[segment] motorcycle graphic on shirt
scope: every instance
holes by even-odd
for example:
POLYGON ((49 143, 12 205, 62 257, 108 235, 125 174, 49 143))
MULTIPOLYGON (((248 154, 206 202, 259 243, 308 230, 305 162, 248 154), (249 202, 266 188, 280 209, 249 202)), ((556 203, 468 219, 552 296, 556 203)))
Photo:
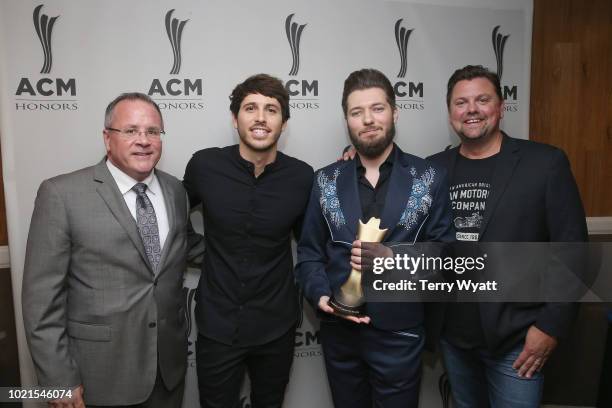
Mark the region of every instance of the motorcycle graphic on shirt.
POLYGON ((456 229, 471 228, 477 228, 477 229, 481 227, 483 218, 478 212, 474 212, 471 216, 461 217, 457 217, 453 220, 456 229))

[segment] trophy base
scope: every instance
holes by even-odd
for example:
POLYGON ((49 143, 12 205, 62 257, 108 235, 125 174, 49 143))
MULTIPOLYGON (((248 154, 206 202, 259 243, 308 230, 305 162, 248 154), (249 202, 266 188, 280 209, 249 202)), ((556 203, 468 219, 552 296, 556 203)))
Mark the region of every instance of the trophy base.
POLYGON ((363 316, 362 311, 362 306, 352 306, 346 305, 340 302, 334 297, 329 300, 328 305, 334 309, 335 313, 346 316, 350 316, 359 317, 363 316))

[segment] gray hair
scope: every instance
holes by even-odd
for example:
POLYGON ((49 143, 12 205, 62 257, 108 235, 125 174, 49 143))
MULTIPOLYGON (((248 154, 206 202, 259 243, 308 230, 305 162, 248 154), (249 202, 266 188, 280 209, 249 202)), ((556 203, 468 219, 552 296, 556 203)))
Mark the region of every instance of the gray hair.
POLYGON ((158 113, 160 117, 163 130, 163 117, 161 113, 160 109, 156 102, 149 96, 143 93, 137 92, 131 92, 127 93, 123 93, 118 96, 112 101, 108 105, 105 112, 104 124, 105 128, 110 127, 115 107, 118 103, 124 100, 138 100, 142 101, 151 105, 155 108, 158 113))

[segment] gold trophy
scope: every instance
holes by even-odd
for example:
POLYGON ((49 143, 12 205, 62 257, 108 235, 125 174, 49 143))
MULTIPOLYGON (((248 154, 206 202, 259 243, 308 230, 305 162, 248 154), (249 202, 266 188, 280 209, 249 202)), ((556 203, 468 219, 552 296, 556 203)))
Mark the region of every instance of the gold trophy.
MULTIPOLYGON (((365 301, 364 300, 362 285, 362 273, 352 268, 350 274, 346 281, 332 297, 328 303, 334 310, 337 314, 349 316, 360 316, 362 307, 365 301)), ((359 219, 357 238, 363 242, 381 242, 387 230, 388 229, 380 229, 380 219, 373 217, 365 224, 359 219)))

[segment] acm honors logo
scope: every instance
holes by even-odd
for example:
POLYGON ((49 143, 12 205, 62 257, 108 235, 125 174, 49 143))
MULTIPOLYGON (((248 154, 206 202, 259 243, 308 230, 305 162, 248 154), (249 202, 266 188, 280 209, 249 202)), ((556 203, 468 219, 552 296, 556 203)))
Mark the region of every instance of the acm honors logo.
POLYGON ((495 56, 496 57, 497 73, 502 83, 502 94, 505 101, 505 112, 518 112, 518 88, 516 84, 510 85, 506 85, 502 82, 503 78, 503 65, 504 49, 507 41, 510 36, 509 34, 504 35, 499 31, 500 27, 499 25, 493 28, 492 33, 492 43, 495 56))
POLYGON ((294 358, 301 358, 318 357, 322 356, 320 336, 319 335, 319 330, 312 330, 312 328, 308 329, 303 327, 304 317, 304 312, 303 308, 304 304, 304 298, 301 290, 299 290, 298 296, 299 302, 295 338, 295 343, 294 358))
POLYGON ((149 88, 148 93, 159 105, 160 109, 169 110, 200 110, 204 109, 204 105, 202 97, 203 86, 201 78, 182 78, 177 77, 180 73, 182 62, 182 57, 181 46, 183 33, 186 25, 189 20, 180 20, 171 16, 176 9, 170 9, 165 16, 165 27, 172 51, 173 57, 173 62, 169 74, 173 76, 168 78, 157 78, 153 79, 149 88))
POLYGON ((396 43, 399 51, 400 63, 400 68, 397 76, 397 80, 393 85, 396 98, 396 105, 399 109, 408 110, 424 110, 424 91, 422 82, 405 81, 408 63, 408 46, 409 38, 415 29, 408 29, 402 26, 403 19, 398 19, 395 24, 394 31, 396 43))
POLYGON ((307 24, 302 24, 292 21, 294 13, 288 15, 285 21, 285 29, 291 52, 292 58, 292 64, 288 75, 293 78, 287 80, 284 85, 290 96, 290 102, 289 104, 292 109, 305 110, 310 110, 319 109, 319 101, 318 97, 319 91, 319 81, 315 80, 297 79, 300 67, 300 45, 302 36, 307 24))
POLYGON ((51 74, 53 59, 52 36, 54 27, 60 16, 50 17, 42 12, 43 4, 36 6, 33 12, 33 22, 35 31, 41 45, 43 61, 39 76, 21 77, 15 93, 15 110, 20 111, 71 111, 78 110, 78 104, 75 78, 52 78, 47 74, 51 74))

